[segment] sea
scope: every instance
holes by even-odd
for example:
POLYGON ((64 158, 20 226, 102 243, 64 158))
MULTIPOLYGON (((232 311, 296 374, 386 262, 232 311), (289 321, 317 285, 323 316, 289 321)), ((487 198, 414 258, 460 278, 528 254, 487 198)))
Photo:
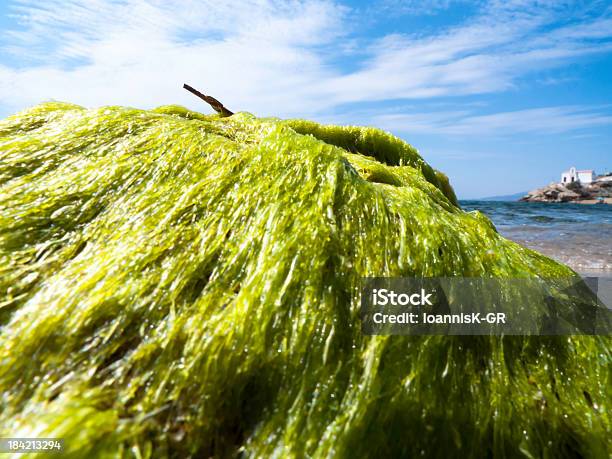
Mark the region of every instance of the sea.
POLYGON ((581 274, 589 276, 612 278, 612 205, 602 204, 587 205, 583 204, 519 202, 505 201, 465 201, 459 202, 465 211, 478 210, 488 216, 503 236, 535 250, 568 265, 581 274))

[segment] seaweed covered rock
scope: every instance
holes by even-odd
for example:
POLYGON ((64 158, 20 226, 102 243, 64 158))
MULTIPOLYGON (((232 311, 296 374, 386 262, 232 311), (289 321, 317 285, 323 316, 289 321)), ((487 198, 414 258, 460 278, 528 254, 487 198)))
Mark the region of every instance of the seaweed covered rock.
POLYGON ((0 437, 62 437, 71 457, 372 457, 424 456, 435 457, 606 457, 609 446, 609 338, 600 337, 458 337, 362 336, 357 301, 362 276, 438 276, 549 277, 574 275, 569 269, 501 237, 484 215, 461 211, 446 177, 428 166, 413 147, 390 135, 372 128, 323 126, 299 120, 259 119, 243 112, 227 118, 206 116, 173 106, 147 111, 116 107, 89 110, 69 104, 47 103, 0 121, 0 437))

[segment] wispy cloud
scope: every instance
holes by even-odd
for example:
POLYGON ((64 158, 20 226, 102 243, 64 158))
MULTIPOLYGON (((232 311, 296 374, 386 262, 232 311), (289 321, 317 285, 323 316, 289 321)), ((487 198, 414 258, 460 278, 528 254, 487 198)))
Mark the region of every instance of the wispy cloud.
POLYGON ((329 77, 321 56, 327 46, 344 30, 341 23, 345 8, 326 1, 296 1, 259 0, 240 2, 186 1, 148 2, 144 0, 103 1, 91 0, 86 2, 52 0, 42 3, 27 0, 19 2, 16 12, 22 27, 6 36, 5 52, 27 57, 25 67, 0 66, 0 104, 18 108, 50 98, 66 100, 87 105, 126 104, 148 107, 165 103, 195 104, 180 88, 184 80, 222 98, 230 107, 264 113, 297 114, 301 111, 311 113, 321 102, 304 92, 315 82, 329 77))
POLYGON ((338 101, 353 102, 357 100, 381 100, 397 98, 424 98, 487 93, 506 90, 515 86, 518 79, 535 71, 563 66, 579 57, 612 51, 612 42, 600 42, 612 38, 609 11, 583 18, 579 24, 571 23, 572 14, 557 6, 524 1, 493 3, 486 6, 480 16, 469 22, 431 36, 405 35, 397 34, 384 37, 371 46, 371 56, 358 71, 334 79, 328 83, 338 101))
POLYGON ((430 0, 426 1, 416 0, 383 0, 377 7, 386 13, 390 13, 394 15, 435 15, 448 9, 453 5, 464 5, 472 3, 481 3, 475 0, 430 0))
POLYGON ((519 134, 556 134, 600 126, 612 125, 612 115, 604 113, 603 107, 573 106, 558 106, 495 113, 483 115, 475 115, 469 111, 443 111, 423 113, 380 115, 374 119, 375 124, 395 132, 408 133, 430 133, 457 136, 487 135, 492 136, 509 136, 519 134))
MULTIPOLYGON (((332 0, 262 0, 228 1, 68 0, 18 0, 12 9, 20 27, 5 32, 0 40, 3 52, 20 65, 0 64, 0 108, 14 110, 51 98, 89 105, 122 104, 147 107, 168 103, 200 106, 179 88, 185 80, 217 96, 233 109, 283 116, 318 116, 344 104, 492 93, 512 89, 527 75, 540 70, 567 66, 581 56, 612 52, 612 11, 604 8, 584 8, 578 21, 574 9, 551 2, 507 1, 480 3, 480 12, 468 22, 427 34, 359 35, 358 12, 332 0), (338 63, 351 59, 350 70, 338 63)), ((410 119, 414 124, 437 125, 450 133, 470 130, 471 123, 492 125, 509 122, 497 117, 452 113, 454 122, 465 116, 456 128, 439 121, 410 119)), ((601 123, 601 115, 565 112, 553 112, 558 127, 565 118, 580 123, 601 123)), ((399 122, 400 118, 379 118, 389 124, 399 122)), ((445 9, 447 0, 435 4, 445 9)))

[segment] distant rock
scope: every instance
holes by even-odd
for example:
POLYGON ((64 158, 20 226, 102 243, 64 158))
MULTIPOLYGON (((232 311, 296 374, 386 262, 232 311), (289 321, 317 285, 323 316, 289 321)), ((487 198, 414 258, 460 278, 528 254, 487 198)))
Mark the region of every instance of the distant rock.
POLYGON ((531 191, 521 198, 520 201, 529 202, 569 202, 587 204, 605 203, 612 204, 612 176, 603 176, 598 178, 589 185, 581 185, 579 181, 566 184, 556 183, 551 183, 547 186, 531 191))

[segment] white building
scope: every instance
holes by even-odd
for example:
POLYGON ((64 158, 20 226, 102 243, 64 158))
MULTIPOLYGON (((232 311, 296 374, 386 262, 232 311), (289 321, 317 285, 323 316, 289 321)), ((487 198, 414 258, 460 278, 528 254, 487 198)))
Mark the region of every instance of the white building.
POLYGON ((574 182, 579 182, 582 184, 589 184, 595 181, 596 176, 594 170, 576 170, 576 167, 572 167, 567 171, 566 171, 561 174, 561 183, 566 184, 574 182))

